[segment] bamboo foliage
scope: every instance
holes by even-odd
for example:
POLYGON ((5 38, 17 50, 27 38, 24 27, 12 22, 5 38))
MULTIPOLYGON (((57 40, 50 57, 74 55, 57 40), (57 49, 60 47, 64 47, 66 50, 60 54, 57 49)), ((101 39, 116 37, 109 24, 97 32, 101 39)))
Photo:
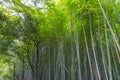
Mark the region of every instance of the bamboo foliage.
POLYGON ((0 79, 5 80, 119 80, 120 78, 120 68, 119 70, 120 64, 120 35, 119 37, 120 31, 120 23, 119 16, 120 9, 119 2, 115 3, 115 0, 86 0, 57 0, 59 1, 51 0, 37 0, 31 5, 27 5, 19 0, 15 0, 9 1, 9 0, 2 3, 0 14, 0 73, 0 79), (12 7, 10 4, 9 8, 2 5, 12 3, 12 7), (37 6, 40 4, 44 5, 40 7, 37 6), (4 66, 9 66, 5 69, 4 66), (110 4, 113 2, 115 4, 110 4), (2 70, 6 70, 7 71, 2 71, 2 70))

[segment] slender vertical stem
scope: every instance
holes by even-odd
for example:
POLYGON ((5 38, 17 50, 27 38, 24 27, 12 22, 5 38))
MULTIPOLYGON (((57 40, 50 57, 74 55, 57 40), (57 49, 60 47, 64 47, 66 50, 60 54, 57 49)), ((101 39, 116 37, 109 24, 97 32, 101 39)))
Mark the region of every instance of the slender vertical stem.
POLYGON ((98 31, 99 35, 100 46, 102 57, 102 58, 104 69, 106 80, 108 80, 107 72, 106 67, 105 61, 105 57, 103 49, 101 37, 100 28, 100 23, 98 18, 98 25, 99 33, 98 31))
POLYGON ((49 55, 48 64, 48 80, 51 80, 51 62, 50 64, 51 59, 50 52, 50 47, 48 50, 48 57, 49 55))
POLYGON ((93 78, 93 74, 91 62, 90 55, 87 42, 85 29, 84 28, 84 23, 82 19, 81 18, 82 22, 82 25, 84 37, 86 49, 87 51, 88 63, 89 61, 90 72, 91 80, 95 80, 93 78))
MULTIPOLYGON (((119 80, 120 78, 118 67, 116 63, 116 60, 115 60, 115 54, 113 53, 113 51, 112 52, 113 61, 115 66, 116 76, 117 76, 117 80, 119 80)), ((114 45, 116 50, 116 46, 114 41, 114 45)), ((117 54, 117 51, 116 51, 117 54)), ((112 49, 111 49, 112 50, 112 49)))
POLYGON ((75 35, 76 39, 75 37, 75 42, 77 54, 78 66, 78 80, 82 80, 81 73, 81 72, 80 59, 80 55, 78 54, 80 54, 79 50, 79 46, 78 35, 77 31, 76 31, 75 35))
POLYGON ((109 48, 108 43, 108 35, 107 31, 106 20, 105 22, 105 32, 106 42, 107 52, 108 60, 109 72, 109 79, 112 80, 112 74, 111 65, 111 61, 109 48))
POLYGON ((70 21, 71 29, 71 80, 75 80, 75 71, 74 58, 74 50, 73 37, 73 25, 74 27, 73 21, 73 17, 72 16, 73 16, 71 11, 71 22, 70 21))
POLYGON ((63 42, 62 41, 60 42, 59 51, 61 56, 60 57, 60 62, 61 74, 61 80, 65 80, 65 70, 64 65, 65 63, 64 58, 64 54, 63 47, 64 49, 63 44, 63 42))
POLYGON ((96 58, 96 54, 94 53, 96 53, 94 48, 94 44, 93 40, 92 31, 91 19, 91 15, 89 11, 89 15, 90 27, 90 32, 92 44, 92 48, 95 61, 95 63, 97 70, 98 75, 98 79, 101 80, 100 73, 98 67, 97 59, 96 58))

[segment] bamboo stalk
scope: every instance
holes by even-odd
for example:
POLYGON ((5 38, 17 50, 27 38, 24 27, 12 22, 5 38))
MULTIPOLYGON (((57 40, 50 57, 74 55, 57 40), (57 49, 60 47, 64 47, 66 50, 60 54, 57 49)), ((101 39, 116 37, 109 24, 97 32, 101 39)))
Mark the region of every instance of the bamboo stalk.
POLYGON ((109 72, 109 79, 112 80, 112 76, 111 65, 111 61, 109 48, 108 43, 108 35, 107 31, 106 20, 105 22, 105 32, 106 42, 107 52, 108 60, 109 72))
POLYGON ((99 0, 98 1, 99 5, 105 19, 107 23, 111 33, 112 35, 113 40, 114 39, 120 53, 120 47, 115 35, 112 28, 108 19, 102 6, 99 0))
POLYGON ((90 69, 90 72, 91 80, 95 80, 93 78, 93 74, 91 62, 90 55, 88 48, 87 40, 86 37, 86 33, 84 28, 84 24, 83 19, 81 19, 82 21, 83 34, 84 34, 85 45, 87 53, 88 60, 90 69))
POLYGON ((93 36, 92 31, 91 19, 91 15, 89 11, 89 16, 90 28, 90 33, 92 46, 93 54, 95 62, 96 70, 97 68, 98 79, 101 80, 100 73, 99 68, 98 70, 98 65, 96 57, 96 53, 94 47, 93 37, 92 34, 93 36))
POLYGON ((79 48, 79 44, 78 37, 78 33, 76 32, 74 33, 76 34, 75 37, 76 35, 75 42, 77 54, 78 66, 78 80, 82 80, 81 73, 81 71, 80 61, 80 57, 79 53, 80 55, 79 48))
MULTIPOLYGON (((115 68, 117 80, 119 80, 120 78, 118 67, 116 63, 115 56, 115 55, 112 49, 111 48, 113 60, 115 68)), ((115 41, 114 44, 115 46, 115 41)))
MULTIPOLYGON (((98 20, 98 27, 99 33, 98 31, 99 34, 98 35, 100 43, 100 48, 102 56, 102 60, 104 68, 105 75, 106 79, 104 80, 108 80, 107 72, 106 68, 105 59, 105 55, 103 49, 101 37, 100 24, 99 18, 98 20)), ((97 15, 98 17, 98 14, 97 15)))

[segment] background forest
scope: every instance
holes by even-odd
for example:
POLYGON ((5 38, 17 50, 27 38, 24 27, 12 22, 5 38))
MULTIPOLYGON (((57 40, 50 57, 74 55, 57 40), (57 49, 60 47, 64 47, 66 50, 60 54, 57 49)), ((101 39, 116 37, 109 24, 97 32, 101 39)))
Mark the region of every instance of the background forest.
POLYGON ((120 23, 120 0, 0 0, 0 80, 120 80, 120 23))

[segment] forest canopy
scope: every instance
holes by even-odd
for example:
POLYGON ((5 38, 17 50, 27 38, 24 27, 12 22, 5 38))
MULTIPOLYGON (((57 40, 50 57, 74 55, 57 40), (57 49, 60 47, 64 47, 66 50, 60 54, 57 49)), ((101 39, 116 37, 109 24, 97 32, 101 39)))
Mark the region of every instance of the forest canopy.
POLYGON ((0 0, 0 80, 120 80, 120 0, 0 0))

